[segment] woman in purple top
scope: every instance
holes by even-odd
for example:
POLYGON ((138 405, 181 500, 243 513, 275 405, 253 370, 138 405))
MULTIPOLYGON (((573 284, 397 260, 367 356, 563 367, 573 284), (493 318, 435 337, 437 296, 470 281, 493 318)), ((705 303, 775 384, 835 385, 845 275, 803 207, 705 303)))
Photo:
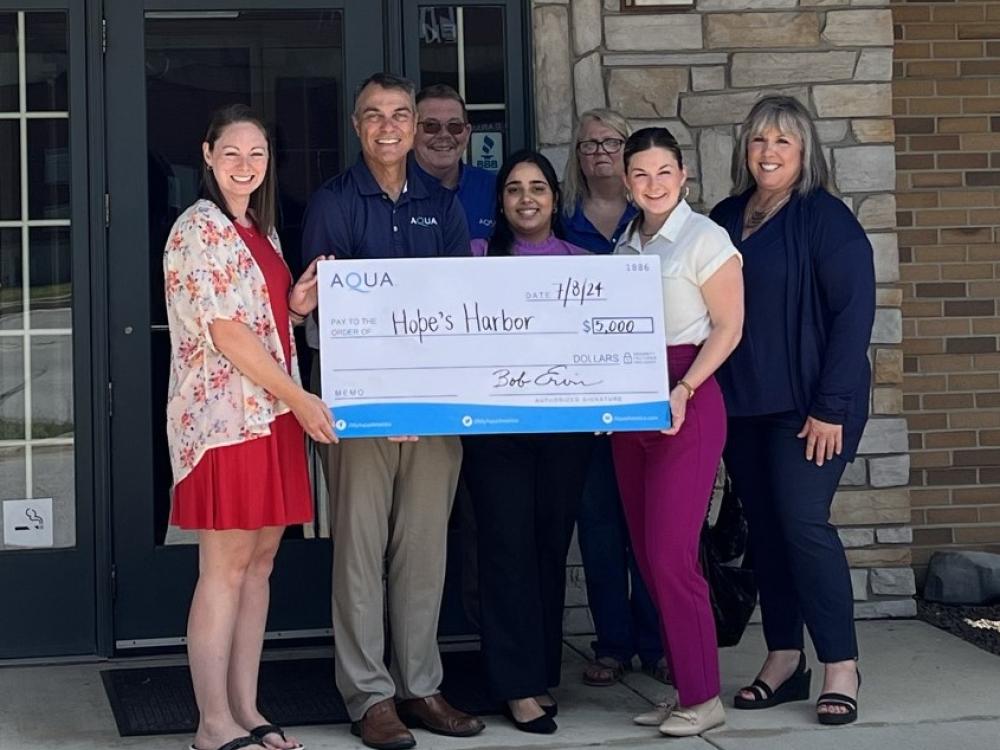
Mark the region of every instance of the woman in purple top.
MULTIPOLYGON (((521 731, 547 734, 556 731, 556 705, 548 690, 559 683, 562 646, 562 619, 565 584, 565 563, 594 438, 589 434, 518 434, 463 437, 465 475, 476 514, 482 649, 489 686, 496 699, 503 702, 505 715, 521 731)), ((561 238, 558 218, 560 185, 549 161, 537 152, 521 151, 508 158, 498 176, 496 225, 490 241, 473 240, 473 254, 493 256, 587 254, 561 238)), ((556 369, 560 362, 532 363, 556 369)))

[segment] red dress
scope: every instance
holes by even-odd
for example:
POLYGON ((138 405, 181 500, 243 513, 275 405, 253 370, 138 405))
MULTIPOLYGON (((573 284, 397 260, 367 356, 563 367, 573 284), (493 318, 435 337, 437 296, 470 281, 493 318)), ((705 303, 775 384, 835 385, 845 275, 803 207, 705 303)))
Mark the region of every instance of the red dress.
MULTIPOLYGON (((304 432, 293 414, 287 413, 277 417, 271 425, 271 434, 233 445, 209 449, 195 467, 174 489, 171 523, 185 529, 227 530, 232 529, 256 530, 266 526, 283 526, 312 522, 313 504, 307 469, 304 432)), ((287 299, 291 281, 288 269, 267 238, 255 228, 250 230, 235 223, 236 228, 263 274, 275 322, 287 363, 291 362, 287 299)))

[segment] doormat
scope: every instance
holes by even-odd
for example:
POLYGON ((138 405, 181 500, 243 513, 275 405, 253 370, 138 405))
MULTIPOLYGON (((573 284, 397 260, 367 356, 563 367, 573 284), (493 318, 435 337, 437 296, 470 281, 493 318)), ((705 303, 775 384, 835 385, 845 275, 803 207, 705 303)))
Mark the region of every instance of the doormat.
MULTIPOLYGON (((193 734, 196 730, 198 716, 188 666, 107 669, 100 673, 121 737, 167 734, 193 734)), ((262 714, 272 722, 284 726, 297 726, 348 723, 349 719, 342 699, 334 684, 333 660, 329 658, 263 661, 260 668, 258 701, 262 714)), ((465 712, 479 715, 499 713, 499 706, 488 694, 480 651, 441 653, 444 670, 442 693, 451 705, 465 712)))

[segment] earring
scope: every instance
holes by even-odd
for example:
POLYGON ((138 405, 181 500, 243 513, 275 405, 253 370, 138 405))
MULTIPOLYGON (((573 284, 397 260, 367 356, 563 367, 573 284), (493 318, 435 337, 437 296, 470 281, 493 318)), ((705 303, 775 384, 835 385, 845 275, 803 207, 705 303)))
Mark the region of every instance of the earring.
POLYGON ((689 186, 685 185, 684 188, 684 192, 683 197, 686 201, 690 193, 690 189, 689 186))
POLYGON ((625 196, 626 200, 629 204, 633 202, 633 197, 630 191, 631 190, 626 189, 625 192, 625 196))

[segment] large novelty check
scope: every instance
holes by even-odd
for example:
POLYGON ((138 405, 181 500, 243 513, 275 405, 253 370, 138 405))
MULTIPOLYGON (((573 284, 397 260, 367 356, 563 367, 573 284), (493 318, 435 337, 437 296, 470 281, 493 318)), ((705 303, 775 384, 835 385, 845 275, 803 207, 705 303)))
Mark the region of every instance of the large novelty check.
POLYGON ((319 319, 323 399, 333 410, 337 434, 342 437, 660 429, 670 426, 659 257, 591 256, 551 257, 449 258, 326 261, 319 264, 319 319))

